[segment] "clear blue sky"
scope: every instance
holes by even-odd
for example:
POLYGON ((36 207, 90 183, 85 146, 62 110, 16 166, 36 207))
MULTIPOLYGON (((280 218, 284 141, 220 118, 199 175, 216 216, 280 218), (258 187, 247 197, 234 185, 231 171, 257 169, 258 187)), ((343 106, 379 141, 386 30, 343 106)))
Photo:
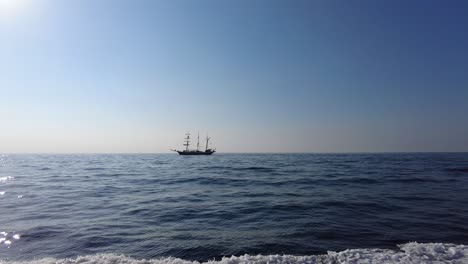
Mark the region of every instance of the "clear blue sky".
POLYGON ((322 0, 312 1, 238 0, 163 1, 153 0, 22 0, 22 7, 9 3, 16 0, 0 0, 0 43, 0 152, 166 152, 171 148, 180 148, 185 131, 211 134, 216 148, 222 152, 354 152, 409 151, 468 151, 468 1, 386 1, 382 0, 344 1, 322 0))

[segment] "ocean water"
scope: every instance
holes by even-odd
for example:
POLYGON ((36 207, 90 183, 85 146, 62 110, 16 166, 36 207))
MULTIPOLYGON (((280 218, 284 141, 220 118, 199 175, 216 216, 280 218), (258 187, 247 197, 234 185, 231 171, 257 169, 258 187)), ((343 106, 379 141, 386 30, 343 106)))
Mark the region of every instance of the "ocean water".
POLYGON ((468 153, 388 154, 216 154, 212 156, 179 156, 175 154, 116 154, 38 155, 16 154, 0 155, 0 263, 232 263, 468 263, 468 215, 468 153))

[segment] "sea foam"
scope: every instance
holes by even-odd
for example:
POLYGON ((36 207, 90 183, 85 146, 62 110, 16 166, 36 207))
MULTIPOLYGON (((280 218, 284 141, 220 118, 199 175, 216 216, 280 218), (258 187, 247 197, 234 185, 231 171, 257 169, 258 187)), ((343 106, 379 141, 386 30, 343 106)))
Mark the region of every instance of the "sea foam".
MULTIPOLYGON (((452 263, 457 264, 468 263, 468 246, 462 245, 435 243, 422 243, 413 242, 399 245, 400 250, 378 249, 350 249, 339 252, 330 251, 326 254, 322 255, 306 256, 280 255, 248 255, 225 257, 220 260, 202 262, 206 264, 279 264, 287 263, 293 264, 297 263, 304 264, 327 263, 339 264, 350 263, 386 263, 390 264, 397 263, 401 264, 426 263, 452 263)), ((200 264, 200 262, 194 261, 190 261, 172 257, 146 260, 136 259, 122 255, 112 254, 95 254, 97 255, 80 256, 76 258, 59 259, 49 258, 27 261, 0 261, 0 263, 11 264, 47 264, 51 263, 58 264, 165 264, 200 264)))

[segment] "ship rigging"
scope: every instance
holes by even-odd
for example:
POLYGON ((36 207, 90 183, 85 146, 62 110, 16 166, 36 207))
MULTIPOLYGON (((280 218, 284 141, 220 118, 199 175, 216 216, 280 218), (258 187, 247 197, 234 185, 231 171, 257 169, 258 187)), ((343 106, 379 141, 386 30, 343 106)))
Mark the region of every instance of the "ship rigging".
POLYGON ((178 153, 180 155, 211 155, 216 152, 216 149, 213 149, 209 148, 209 141, 211 138, 207 136, 206 139, 205 149, 204 151, 200 150, 200 137, 198 132, 197 139, 197 146, 196 150, 191 150, 189 149, 190 143, 190 133, 186 133, 186 137, 184 138, 184 142, 183 146, 185 146, 185 150, 172 150, 178 153))

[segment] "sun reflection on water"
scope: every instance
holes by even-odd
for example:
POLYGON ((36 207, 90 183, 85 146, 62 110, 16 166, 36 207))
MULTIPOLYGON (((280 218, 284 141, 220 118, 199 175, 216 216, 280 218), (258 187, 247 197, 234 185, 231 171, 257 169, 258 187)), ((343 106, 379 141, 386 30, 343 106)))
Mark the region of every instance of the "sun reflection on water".
POLYGON ((18 240, 21 238, 21 235, 16 233, 10 233, 3 231, 1 232, 0 233, 0 246, 4 246, 9 247, 12 245, 13 241, 18 240))

